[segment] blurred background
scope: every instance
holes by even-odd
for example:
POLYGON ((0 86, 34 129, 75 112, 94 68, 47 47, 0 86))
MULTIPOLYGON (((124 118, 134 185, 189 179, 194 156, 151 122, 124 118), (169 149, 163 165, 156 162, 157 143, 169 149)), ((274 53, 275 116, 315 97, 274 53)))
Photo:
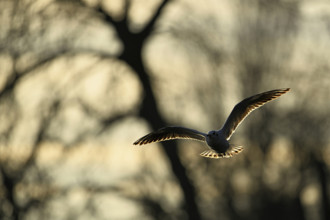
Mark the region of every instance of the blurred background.
POLYGON ((317 220, 330 219, 329 188, 330 144, 329 130, 330 124, 330 2, 322 0, 78 0, 0 0, 0 219, 109 219, 118 220, 141 219, 145 220, 162 219, 212 220, 219 219, 296 219, 317 220), (199 157, 206 145, 193 141, 171 141, 139 147, 131 145, 135 140, 149 132, 168 125, 180 125, 205 132, 220 128, 235 104, 244 98, 264 91, 291 87, 290 92, 252 113, 238 129, 232 139, 233 143, 243 145, 246 150, 231 159, 215 160, 199 157))

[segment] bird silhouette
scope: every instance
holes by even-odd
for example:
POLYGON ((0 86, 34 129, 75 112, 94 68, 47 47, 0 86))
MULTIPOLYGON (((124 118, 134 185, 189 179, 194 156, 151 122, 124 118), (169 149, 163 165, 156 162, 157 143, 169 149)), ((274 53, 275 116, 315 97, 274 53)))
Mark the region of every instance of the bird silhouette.
POLYGON ((290 88, 278 89, 269 91, 254 95, 243 100, 235 106, 221 129, 209 131, 207 134, 193 129, 176 126, 165 127, 150 133, 142 137, 133 143, 135 145, 140 145, 176 139, 191 139, 199 141, 206 142, 209 148, 209 149, 201 153, 201 156, 215 159, 222 158, 229 158, 243 151, 243 146, 236 146, 230 143, 229 142, 230 138, 240 124, 250 113, 256 109, 288 92, 290 88))

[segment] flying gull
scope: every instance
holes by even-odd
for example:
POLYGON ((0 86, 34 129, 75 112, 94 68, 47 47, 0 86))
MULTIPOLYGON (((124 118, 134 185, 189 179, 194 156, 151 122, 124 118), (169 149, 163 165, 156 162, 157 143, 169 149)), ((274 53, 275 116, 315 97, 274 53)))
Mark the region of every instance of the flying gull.
POLYGON ((235 106, 221 129, 209 131, 208 134, 193 129, 177 126, 165 127, 150 133, 142 137, 135 142, 134 145, 140 145, 176 139, 191 139, 199 141, 206 142, 209 148, 209 149, 201 153, 201 156, 215 159, 222 158, 229 158, 239 153, 243 150, 243 146, 235 146, 229 143, 229 139, 243 120, 254 110, 275 99, 288 92, 290 88, 284 89, 277 89, 258 94, 247 98, 243 100, 235 106))

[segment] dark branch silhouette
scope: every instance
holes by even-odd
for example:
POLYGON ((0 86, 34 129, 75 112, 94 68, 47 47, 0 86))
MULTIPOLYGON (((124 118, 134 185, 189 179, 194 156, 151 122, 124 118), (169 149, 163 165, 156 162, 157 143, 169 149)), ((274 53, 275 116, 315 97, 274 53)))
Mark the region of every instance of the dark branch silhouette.
MULTIPOLYGON (((23 116, 31 121, 31 129, 35 128, 28 138, 32 146, 23 162, 18 159, 13 151, 8 159, 5 154, 0 154, 0 219, 38 218, 47 220, 52 214, 49 210, 54 201, 66 201, 78 186, 85 196, 81 212, 71 209, 65 214, 68 219, 76 219, 87 213, 96 219, 105 217, 98 208, 100 197, 109 193, 133 201, 134 205, 142 207, 144 214, 154 219, 269 219, 285 219, 302 220, 310 218, 330 219, 328 175, 329 167, 323 154, 328 144, 329 107, 326 100, 329 65, 307 53, 309 63, 297 71, 291 62, 297 53, 303 61, 306 53, 301 53, 297 39, 302 14, 299 1, 271 1, 266 4, 260 0, 252 0, 253 4, 242 1, 232 8, 236 13, 233 32, 226 32, 218 15, 211 12, 206 14, 188 2, 183 4, 168 0, 161 1, 139 32, 130 28, 134 23, 130 16, 136 3, 131 0, 123 1, 122 15, 115 17, 102 1, 73 0, 69 1, 58 0, 39 6, 38 2, 17 0, 11 1, 1 1, 1 14, 10 14, 11 18, 1 17, 0 62, 4 56, 9 67, 1 79, 0 98, 0 111, 1 123, 0 130, 1 152, 14 149, 11 145, 23 116), (164 142, 162 148, 174 177, 162 180, 144 168, 141 173, 128 177, 123 184, 102 182, 97 179, 77 181, 76 185, 65 187, 53 186, 54 179, 48 174, 63 164, 57 163, 48 168, 38 164, 39 154, 47 144, 59 144, 64 153, 59 161, 70 160, 70 151, 77 149, 87 141, 97 139, 127 118, 141 118, 149 123, 151 129, 156 130, 169 124, 160 110, 160 100, 153 84, 155 80, 145 62, 144 49, 146 44, 153 46, 154 41, 149 41, 156 33, 179 45, 180 52, 184 52, 189 63, 188 84, 194 94, 184 93, 182 97, 194 102, 211 122, 212 126, 218 126, 227 115, 227 98, 243 98, 247 95, 279 87, 292 87, 291 102, 280 111, 267 106, 256 118, 247 121, 240 131, 249 144, 244 154, 235 161, 211 161, 188 156, 192 148, 182 148, 178 153, 177 142, 164 142), (116 79, 127 79, 116 68, 129 66, 129 74, 135 75, 143 90, 140 98, 130 107, 107 109, 103 105, 115 105, 116 101, 101 98, 99 102, 90 101, 83 93, 72 95, 82 83, 105 63, 110 70, 109 75, 116 71, 116 79), (45 100, 41 100, 32 114, 27 116, 25 110, 31 100, 36 101, 32 93, 26 102, 19 97, 22 87, 40 76, 44 77, 45 85, 56 85, 45 90, 45 100), (115 32, 116 38, 109 38, 110 43, 121 43, 121 51, 90 46, 96 40, 90 37, 87 44, 84 33, 93 34, 98 27, 109 34, 115 32), (65 60, 66 67, 70 68, 82 56, 97 60, 81 70, 61 70, 54 82, 47 78, 50 69, 65 60), (310 212, 304 200, 305 189, 312 183, 318 185, 320 200, 313 204, 318 213, 310 212), (166 183, 172 184, 177 182, 183 198, 168 209, 166 202, 166 183), (73 109, 92 126, 85 129, 84 124, 73 120, 74 126, 70 128, 65 120, 72 120, 65 114, 73 109), (170 4, 181 11, 182 15, 165 21, 163 26, 158 26, 170 4), (28 195, 29 184, 47 192, 36 196, 28 195), (285 164, 280 163, 283 152, 287 152, 285 164), (66 27, 61 36, 57 37, 58 28, 66 27), (69 140, 61 133, 61 129, 71 134, 69 140), (97 24, 89 33, 90 24, 97 24), (169 28, 164 32, 155 32, 164 28, 169 28), (283 139, 285 144, 276 142, 283 139), (285 146, 285 150, 276 148, 285 146)), ((121 84, 110 76, 106 93, 111 93, 113 84, 121 84)), ((40 80, 34 85, 37 89, 44 81, 40 80)), ((171 100, 171 104, 178 104, 178 100, 171 100)), ((30 124, 23 132, 30 132, 30 124)), ((307 51, 314 49, 302 46, 307 51)), ((191 143, 182 141, 182 145, 191 143)))
MULTIPOLYGON (((157 129, 166 125, 165 121, 159 112, 156 99, 154 95, 154 91, 152 90, 149 76, 145 68, 142 58, 142 51, 144 44, 154 29, 156 23, 165 7, 170 1, 168 0, 163 0, 153 16, 142 31, 138 33, 134 33, 130 31, 127 22, 127 13, 129 10, 129 5, 126 0, 125 12, 123 19, 119 21, 115 21, 107 12, 103 10, 101 6, 98 7, 98 11, 104 16, 105 20, 115 27, 118 35, 124 47, 124 48, 119 58, 128 64, 133 69, 134 69, 142 84, 144 89, 144 95, 142 104, 140 108, 140 115, 149 122, 153 129, 157 129)), ((164 150, 170 162, 173 171, 179 182, 184 195, 187 212, 189 219, 201 219, 198 207, 196 201, 196 195, 194 187, 191 182, 187 177, 186 170, 181 161, 178 155, 177 146, 175 142, 170 143, 164 143, 164 150)))

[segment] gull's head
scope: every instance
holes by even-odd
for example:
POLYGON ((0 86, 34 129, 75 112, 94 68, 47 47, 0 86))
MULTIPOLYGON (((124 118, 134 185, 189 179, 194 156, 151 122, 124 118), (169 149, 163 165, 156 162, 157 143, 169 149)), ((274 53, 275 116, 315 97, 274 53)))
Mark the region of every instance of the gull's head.
POLYGON ((215 131, 209 131, 207 135, 206 136, 210 138, 211 137, 219 136, 217 135, 219 134, 215 131))
POLYGON ((224 152, 229 148, 229 144, 228 142, 222 133, 220 129, 219 131, 209 131, 207 135, 206 136, 206 141, 209 146, 213 149, 216 149, 217 151, 224 152))
POLYGON ((208 145, 212 147, 214 146, 218 146, 220 144, 221 146, 221 143, 218 142, 221 140, 221 137, 220 137, 218 132, 216 131, 209 131, 207 135, 206 136, 206 141, 208 145))

